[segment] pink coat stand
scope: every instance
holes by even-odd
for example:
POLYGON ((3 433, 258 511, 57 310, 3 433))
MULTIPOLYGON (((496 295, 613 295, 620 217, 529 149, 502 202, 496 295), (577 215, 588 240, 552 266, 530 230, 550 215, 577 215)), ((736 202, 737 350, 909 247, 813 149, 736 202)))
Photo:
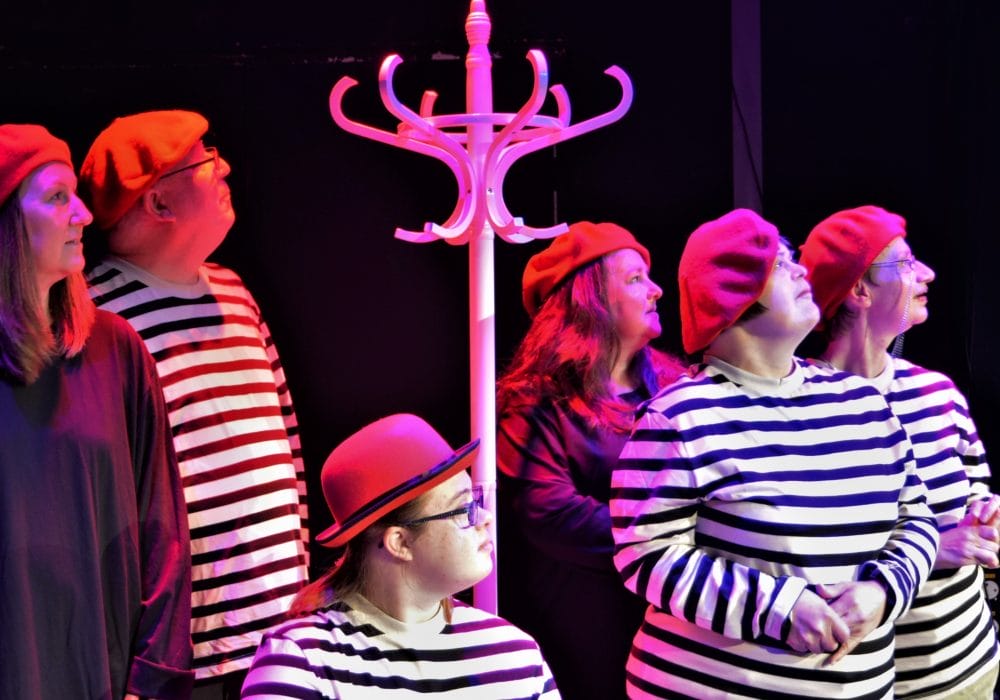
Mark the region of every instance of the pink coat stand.
MULTIPOLYGON (((332 88, 328 104, 335 123, 350 133, 437 158, 448 166, 457 178, 458 198, 451 216, 442 224, 427 222, 422 231, 396 229, 395 237, 418 244, 442 239, 453 245, 469 244, 469 290, 471 435, 481 439, 481 447, 472 468, 473 483, 483 487, 493 518, 494 553, 500 556, 496 536, 496 459, 494 251, 494 235, 512 243, 552 238, 568 230, 564 223, 542 229, 526 226, 521 218, 512 215, 504 202, 503 183, 509 168, 522 156, 618 121, 626 113, 632 102, 632 84, 625 71, 613 65, 604 72, 617 81, 623 94, 616 108, 571 126, 569 96, 560 84, 548 89, 548 68, 544 53, 531 49, 526 56, 534 71, 534 84, 530 98, 517 113, 494 113, 492 102, 492 62, 488 47, 492 25, 483 0, 472 0, 465 26, 469 49, 466 59, 466 114, 433 115, 437 92, 426 90, 417 113, 400 102, 393 89, 393 76, 402 59, 395 53, 384 58, 379 73, 379 90, 386 109, 400 120, 396 134, 347 119, 342 108, 343 95, 358 82, 344 75, 332 88), (548 93, 552 94, 557 104, 557 116, 538 115, 548 93)), ((497 613, 497 581, 495 572, 474 587, 474 605, 489 612, 497 613)))

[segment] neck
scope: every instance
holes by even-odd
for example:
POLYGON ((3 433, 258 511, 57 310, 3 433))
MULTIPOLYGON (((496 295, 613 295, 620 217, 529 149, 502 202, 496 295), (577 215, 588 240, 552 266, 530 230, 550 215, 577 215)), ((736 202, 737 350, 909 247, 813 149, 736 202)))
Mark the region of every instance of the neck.
POLYGON ((52 320, 49 301, 50 286, 42 284, 39 288, 39 301, 41 313, 41 317, 46 327, 51 327, 52 323, 52 320))
POLYGON ((192 238, 172 224, 149 224, 142 221, 127 220, 110 233, 109 251, 114 255, 165 281, 176 284, 193 284, 198 281, 200 268, 204 261, 203 251, 196 250, 192 244, 192 238))
POLYGON ((618 395, 632 391, 636 389, 636 385, 634 381, 630 376, 629 369, 636 353, 628 354, 621 354, 612 367, 608 381, 608 389, 612 395, 618 395))
POLYGON ((836 368, 867 378, 878 376, 885 369, 887 360, 887 349, 893 338, 877 336, 861 315, 846 332, 831 340, 820 357, 836 368))
POLYGON ((391 617, 404 623, 420 623, 431 619, 438 613, 443 596, 425 594, 409 584, 402 569, 395 567, 389 571, 385 571, 385 567, 374 566, 371 571, 371 575, 362 588, 361 594, 382 611, 391 617))
POLYGON ((793 370, 794 351, 799 342, 788 339, 762 339, 747 332, 738 325, 727 329, 710 344, 704 353, 716 357, 751 374, 771 379, 781 379, 789 375, 793 370))
POLYGON ((171 257, 162 252, 157 251, 150 253, 143 252, 139 253, 124 254, 116 252, 115 255, 128 262, 165 281, 176 284, 195 284, 199 278, 201 264, 179 257, 180 258, 171 257))

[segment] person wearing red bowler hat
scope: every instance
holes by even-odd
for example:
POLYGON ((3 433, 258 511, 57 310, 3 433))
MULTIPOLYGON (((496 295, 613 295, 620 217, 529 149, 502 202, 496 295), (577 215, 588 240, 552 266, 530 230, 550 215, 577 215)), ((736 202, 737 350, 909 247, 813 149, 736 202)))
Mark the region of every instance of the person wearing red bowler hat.
POLYGON ((990 492, 990 468, 965 398, 947 376, 915 365, 899 356, 903 333, 928 319, 927 292, 935 271, 915 257, 906 240, 906 219, 880 207, 869 205, 836 212, 815 226, 801 247, 802 259, 823 317, 819 327, 825 346, 817 362, 865 377, 883 393, 911 438, 919 473, 928 490, 928 500, 940 530, 940 545, 931 579, 922 587, 912 608, 896 622, 895 697, 942 700, 954 698, 992 699, 997 678, 1000 649, 983 588, 983 568, 998 567, 1000 497, 990 492))
POLYGON ((624 669, 632 639, 642 620, 645 601, 624 589, 612 562, 613 544, 608 506, 611 471, 631 428, 636 407, 683 371, 682 363, 648 345, 662 331, 657 305, 663 291, 650 277, 650 252, 626 229, 613 223, 577 222, 528 261, 522 279, 522 300, 532 322, 510 365, 498 384, 498 425, 497 440, 499 539, 504 545, 498 575, 500 613, 537 638, 565 699, 623 698, 625 683, 624 669))
POLYGON ((453 596, 483 579, 492 570, 491 514, 483 505, 483 494, 466 473, 480 444, 477 439, 454 451, 427 422, 411 414, 394 414, 367 425, 334 448, 323 466, 320 483, 335 523, 316 537, 316 542, 343 552, 331 570, 299 593, 290 609, 292 619, 265 635, 241 690, 244 699, 309 697, 348 700, 427 696, 448 700, 553 699, 560 695, 535 640, 504 620, 455 600, 453 596))
POLYGON ((880 393, 861 377, 817 367, 794 356, 794 351, 820 318, 804 274, 776 227, 750 210, 738 209, 697 228, 688 239, 678 269, 683 344, 688 354, 701 353, 701 362, 645 405, 613 473, 611 508, 616 565, 627 586, 650 602, 627 665, 629 697, 744 697, 891 698, 893 693, 893 622, 911 605, 935 558, 938 536, 907 436, 880 393))
POLYGON ((67 144, 36 124, 0 125, 0 697, 21 700, 156 698, 186 700, 191 693, 190 562, 183 496, 161 391, 153 362, 136 332, 118 316, 95 309, 85 289, 82 233, 93 217, 76 193, 76 178, 67 144))

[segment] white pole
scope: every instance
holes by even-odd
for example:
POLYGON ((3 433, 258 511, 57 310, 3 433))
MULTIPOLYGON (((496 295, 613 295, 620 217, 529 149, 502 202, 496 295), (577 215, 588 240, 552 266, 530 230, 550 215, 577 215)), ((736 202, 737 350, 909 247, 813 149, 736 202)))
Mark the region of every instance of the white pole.
MULTIPOLYGON (((485 201, 477 202, 477 213, 469 236, 470 366, 471 436, 481 439, 478 455, 472 467, 473 484, 483 487, 493 519, 494 562, 498 557, 498 544, 496 536, 496 464, 495 354, 494 233, 486 217, 485 201)), ((469 49, 467 57, 466 109, 469 115, 489 115, 493 112, 492 99, 491 59, 488 47, 491 26, 484 0, 472 0, 466 26, 469 49)), ((472 121, 467 128, 467 149, 478 183, 486 181, 483 174, 486 154, 493 140, 493 123, 472 121)), ((492 613, 497 613, 497 578, 495 565, 493 573, 474 587, 474 603, 479 608, 492 613)), ((488 197, 489 193, 481 190, 481 196, 488 197)))

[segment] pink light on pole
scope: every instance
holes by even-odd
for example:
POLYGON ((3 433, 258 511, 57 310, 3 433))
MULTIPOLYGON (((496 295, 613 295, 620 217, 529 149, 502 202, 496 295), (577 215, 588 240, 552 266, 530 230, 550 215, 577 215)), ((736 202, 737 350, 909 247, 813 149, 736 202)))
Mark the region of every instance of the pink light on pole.
MULTIPOLYGON (((344 75, 332 88, 329 100, 330 113, 338 126, 351 133, 436 158, 446 164, 456 177, 458 195, 454 211, 443 224, 427 222, 422 231, 395 230, 399 239, 420 243, 443 240, 453 245, 469 244, 470 401, 471 435, 481 439, 481 448, 471 471, 474 484, 484 487, 490 508, 496 517, 495 373, 494 236, 515 244, 553 237, 568 230, 565 224, 542 228, 527 227, 521 218, 512 215, 504 202, 503 183, 509 168, 522 156, 617 121, 628 110, 632 99, 632 84, 626 73, 615 65, 604 71, 618 82, 623 96, 612 110, 571 126, 569 96, 560 84, 548 89, 548 62, 539 50, 530 50, 527 55, 535 77, 530 99, 515 113, 493 112, 492 61, 488 48, 491 26, 484 0, 472 0, 465 26, 469 49, 466 59, 466 114, 433 115, 437 92, 425 91, 417 113, 401 103, 393 88, 393 76, 402 59, 395 53, 384 58, 379 73, 379 90, 385 108, 400 121, 395 134, 351 120, 342 113, 343 94, 358 82, 344 75), (558 113, 553 117, 538 114, 548 93, 554 97, 558 113)), ((474 587, 475 605, 490 612, 497 612, 497 582, 495 573, 474 587)))

